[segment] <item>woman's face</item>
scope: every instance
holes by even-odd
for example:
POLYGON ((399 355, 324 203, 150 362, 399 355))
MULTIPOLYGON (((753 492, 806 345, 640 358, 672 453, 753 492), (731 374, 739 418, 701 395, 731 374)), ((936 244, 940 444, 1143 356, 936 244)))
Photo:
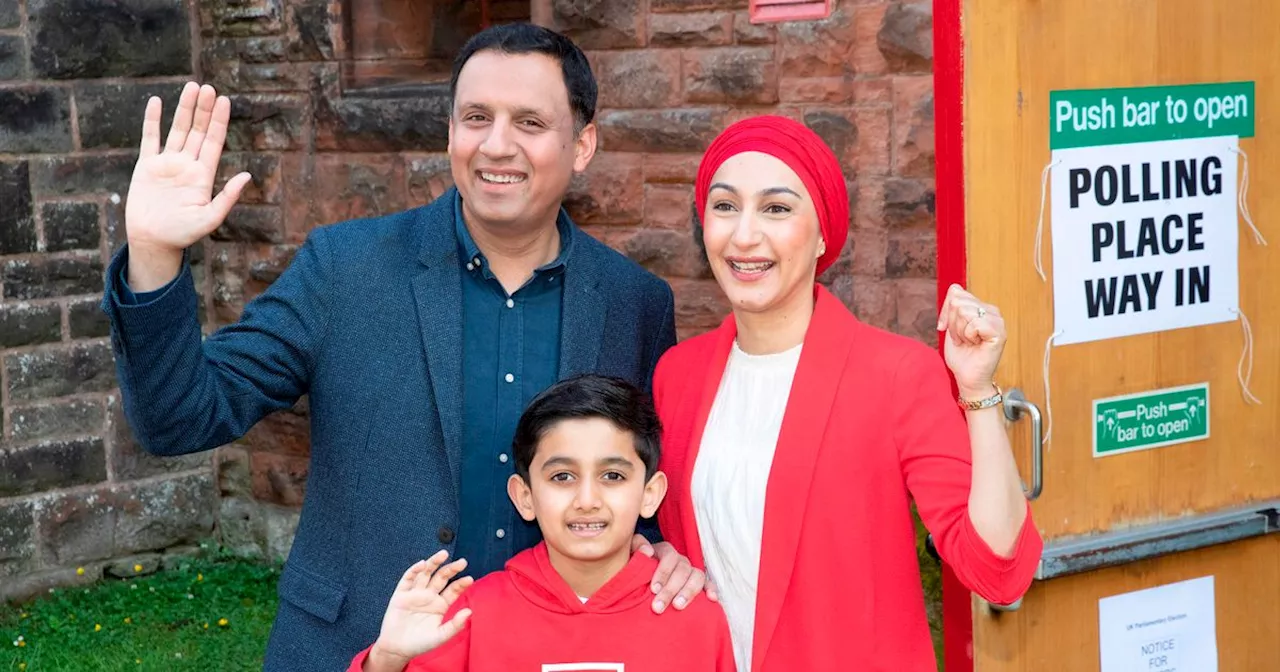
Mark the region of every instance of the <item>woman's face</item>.
POLYGON ((704 244, 714 276, 735 310, 757 313, 785 310, 811 298, 817 260, 825 250, 813 200, 798 175, 779 159, 759 152, 746 152, 731 157, 720 166, 712 178, 705 211, 702 215, 704 244))

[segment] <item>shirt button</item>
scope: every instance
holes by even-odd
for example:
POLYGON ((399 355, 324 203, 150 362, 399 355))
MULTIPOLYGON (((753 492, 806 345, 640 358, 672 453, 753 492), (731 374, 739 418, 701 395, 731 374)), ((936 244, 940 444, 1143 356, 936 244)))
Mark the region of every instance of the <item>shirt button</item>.
POLYGON ((474 270, 475 266, 471 261, 466 264, 466 268, 469 272, 470 271, 474 270))
POLYGON ((513 308, 515 304, 514 300, 509 298, 506 302, 506 306, 509 308, 513 308))
POLYGON ((474 258, 473 257, 472 262, 476 267, 480 266, 481 261, 479 257, 478 256, 474 258))
POLYGON ((508 462, 509 458, 507 454, 503 453, 504 454, 500 454, 498 458, 500 462, 504 464, 508 462))
POLYGON ((496 537, 500 539, 504 538, 506 533, 504 529, 498 529, 495 534, 496 537))
POLYGON ((511 383, 514 382, 514 375, 510 373, 507 373, 504 378, 504 379, 507 383, 511 383))
POLYGON ((445 526, 440 528, 438 531, 438 538, 441 543, 451 543, 455 537, 454 531, 449 527, 445 526))

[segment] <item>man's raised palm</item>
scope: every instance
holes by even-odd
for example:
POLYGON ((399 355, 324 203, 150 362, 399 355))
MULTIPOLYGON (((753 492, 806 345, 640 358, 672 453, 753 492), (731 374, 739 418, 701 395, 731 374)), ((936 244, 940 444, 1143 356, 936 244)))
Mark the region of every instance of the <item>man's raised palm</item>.
POLYGON ((230 119, 230 99, 218 96, 213 88, 189 83, 184 87, 168 136, 161 145, 161 104, 160 98, 149 99, 145 112, 139 158, 132 177, 126 207, 126 231, 131 250, 130 281, 150 285, 161 279, 151 277, 175 272, 183 251, 217 228, 224 220, 251 177, 246 172, 232 178, 215 198, 213 189, 230 119))

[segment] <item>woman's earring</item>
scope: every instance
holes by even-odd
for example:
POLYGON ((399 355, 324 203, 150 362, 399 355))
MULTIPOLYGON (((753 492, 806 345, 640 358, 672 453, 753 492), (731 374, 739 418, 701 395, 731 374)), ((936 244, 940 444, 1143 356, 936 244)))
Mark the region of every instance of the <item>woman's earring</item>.
POLYGON ((818 257, 822 257, 826 251, 826 245, 825 240, 820 240, 820 242, 817 254, 818 257))

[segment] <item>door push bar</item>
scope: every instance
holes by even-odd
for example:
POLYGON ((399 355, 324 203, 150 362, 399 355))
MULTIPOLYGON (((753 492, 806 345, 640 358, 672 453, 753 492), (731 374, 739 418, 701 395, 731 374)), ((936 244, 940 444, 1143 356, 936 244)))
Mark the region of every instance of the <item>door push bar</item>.
MULTIPOLYGON (((1023 480, 1022 487, 1025 497, 1032 502, 1039 497, 1043 489, 1043 451, 1044 447, 1042 414, 1037 406, 1028 400, 1020 389, 1014 388, 1005 393, 1003 403, 1005 418, 1014 423, 1025 416, 1030 418, 1032 442, 1032 479, 1030 489, 1023 480)), ((991 605, 992 609, 1000 611, 1014 611, 1021 605, 1021 599, 1010 605, 991 605)), ((936 560, 940 559, 930 534, 926 539, 926 550, 936 560)))
MULTIPOLYGON (((1013 423, 1025 416, 1030 418, 1032 447, 1031 456, 1031 485, 1029 489, 1024 480, 1022 484, 1023 493, 1029 501, 1035 501, 1043 492, 1043 454, 1044 448, 1043 417, 1037 405, 1027 399, 1024 393, 1019 388, 1012 388, 1004 395, 1003 408, 1006 419, 1013 423)), ((1022 600, 1020 599, 1009 605, 990 604, 991 610, 999 612, 1016 611, 1021 605, 1022 600)))
POLYGON ((1040 409, 1026 398, 1025 394, 1018 388, 1012 388, 1005 396, 1003 406, 1005 417, 1013 423, 1027 415, 1031 422, 1031 438, 1032 444, 1031 461, 1032 478, 1030 490, 1023 482, 1023 490, 1027 500, 1034 501, 1041 495, 1043 488, 1043 463, 1044 441, 1042 415, 1040 409))

